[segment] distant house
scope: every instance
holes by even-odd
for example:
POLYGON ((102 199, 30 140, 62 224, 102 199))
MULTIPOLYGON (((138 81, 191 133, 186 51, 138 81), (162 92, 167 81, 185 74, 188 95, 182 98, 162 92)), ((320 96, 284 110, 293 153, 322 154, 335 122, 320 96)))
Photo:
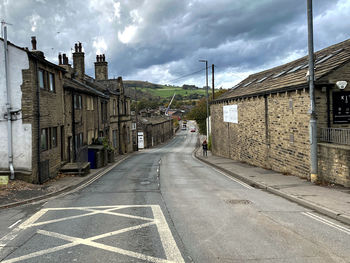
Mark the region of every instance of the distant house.
MULTIPOLYGON (((308 179, 310 172, 309 111, 310 105, 308 81, 307 77, 308 67, 308 60, 306 56, 292 62, 251 75, 214 101, 211 105, 212 150, 214 154, 245 162, 254 165, 308 179)), ((315 53, 315 90, 317 117, 319 181, 330 182, 350 187, 350 129, 350 84, 345 89, 341 89, 335 84, 339 81, 345 81, 350 82, 350 39, 319 51, 315 53)))
MULTIPOLYGON (((165 142, 173 137, 174 133, 173 125, 173 121, 171 118, 164 116, 146 116, 146 114, 138 115, 137 122, 137 128, 138 136, 142 135, 143 139, 143 148, 151 148, 165 142)), ((141 147, 139 144, 139 150, 141 147)))

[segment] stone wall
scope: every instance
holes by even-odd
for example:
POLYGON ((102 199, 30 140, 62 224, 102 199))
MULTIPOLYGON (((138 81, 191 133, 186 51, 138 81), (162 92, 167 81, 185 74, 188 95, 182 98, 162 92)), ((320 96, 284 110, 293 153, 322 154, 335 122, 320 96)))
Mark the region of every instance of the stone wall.
POLYGON ((309 122, 310 116, 308 113, 310 103, 309 100, 309 94, 304 91, 295 91, 286 93, 270 95, 268 98, 268 114, 269 136, 270 146, 268 159, 270 164, 271 169, 281 172, 295 175, 306 178, 309 173, 310 162, 309 155, 310 151, 309 136, 309 122))
POLYGON ((212 123, 212 141, 213 153, 222 156, 248 163, 257 166, 272 169, 284 173, 288 173, 296 175, 300 177, 307 177, 309 170, 309 145, 308 136, 309 132, 308 127, 309 117, 308 113, 309 97, 307 92, 303 91, 294 91, 285 93, 234 100, 224 105, 231 105, 236 104, 238 107, 238 124, 233 123, 223 122, 223 103, 211 105, 212 123))
POLYGON ((324 143, 318 143, 318 151, 319 159, 318 163, 319 175, 322 181, 327 182, 333 183, 346 186, 346 187, 350 187, 350 171, 349 167, 350 157, 350 146, 339 145, 324 143))

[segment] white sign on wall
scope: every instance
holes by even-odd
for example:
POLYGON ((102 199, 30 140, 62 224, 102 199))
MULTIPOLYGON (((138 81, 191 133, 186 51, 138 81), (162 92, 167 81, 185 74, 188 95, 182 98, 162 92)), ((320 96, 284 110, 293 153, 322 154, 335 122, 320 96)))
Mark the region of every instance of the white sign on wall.
POLYGON ((223 118, 224 122, 238 123, 238 109, 237 105, 226 105, 228 106, 223 106, 223 118))
POLYGON ((139 149, 143 149, 144 147, 144 133, 142 132, 138 132, 138 147, 139 149))

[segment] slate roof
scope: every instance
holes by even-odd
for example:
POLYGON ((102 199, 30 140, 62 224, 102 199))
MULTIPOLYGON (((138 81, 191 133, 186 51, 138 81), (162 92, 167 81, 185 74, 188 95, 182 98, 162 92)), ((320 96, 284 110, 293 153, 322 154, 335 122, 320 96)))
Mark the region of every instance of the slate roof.
POLYGON ((64 78, 64 88, 69 88, 85 93, 99 96, 103 98, 109 98, 107 95, 102 92, 98 90, 93 87, 89 86, 92 83, 88 83, 89 85, 83 83, 77 80, 73 79, 64 78))
MULTIPOLYGON (((244 97, 249 97, 259 95, 268 94, 284 90, 294 90, 300 88, 308 88, 308 81, 306 76, 308 69, 308 56, 306 56, 283 65, 279 66, 260 72, 251 75, 239 83, 227 92, 215 100, 215 102, 220 102, 225 101, 228 99, 244 97)), ((316 82, 322 78, 350 61, 350 39, 315 52, 315 78, 316 82)))

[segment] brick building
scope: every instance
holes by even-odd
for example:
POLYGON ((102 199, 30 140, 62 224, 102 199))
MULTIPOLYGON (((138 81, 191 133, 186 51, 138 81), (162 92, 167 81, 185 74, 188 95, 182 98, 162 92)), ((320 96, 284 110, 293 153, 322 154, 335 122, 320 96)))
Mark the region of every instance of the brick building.
MULTIPOLYGON (((9 136, 6 113, 8 108, 6 98, 0 98, 0 104, 1 118, 5 118, 0 123, 0 174, 9 175, 9 153, 7 145, 10 139, 13 150, 13 164, 15 177, 29 182, 42 183, 48 179, 56 176, 59 170, 64 164, 77 161, 83 149, 87 150, 87 146, 91 144, 97 138, 106 137, 114 148, 115 154, 123 154, 132 151, 129 98, 124 95, 122 79, 110 80, 115 84, 109 85, 100 81, 102 76, 108 79, 108 68, 103 55, 98 56, 97 65, 95 62, 96 79, 85 74, 85 62, 81 44, 75 44, 75 51, 73 55, 73 67, 69 64, 68 57, 64 54, 59 56, 59 66, 46 60, 43 52, 36 50, 36 37, 32 37, 32 50, 20 47, 8 42, 9 72, 7 76, 9 83, 11 109, 12 141, 9 136), (105 66, 101 69, 98 64, 102 58, 105 66), (117 105, 123 111, 116 110, 117 105)), ((7 95, 5 67, 5 59, 0 59, 0 91, 7 95)), ((0 38, 0 51, 4 54, 4 41, 0 38)))
MULTIPOLYGON (((237 160, 261 167, 305 178, 309 178, 310 170, 309 116, 310 101, 307 75, 308 67, 308 60, 306 56, 292 62, 251 75, 214 101, 211 105, 212 150, 214 154, 237 160)), ((336 83, 340 81, 350 81, 350 39, 319 51, 315 53, 315 92, 317 117, 319 181, 330 182, 346 186, 350 186, 349 168, 350 164, 350 138, 349 134, 350 122, 350 85, 341 90, 336 83)))

